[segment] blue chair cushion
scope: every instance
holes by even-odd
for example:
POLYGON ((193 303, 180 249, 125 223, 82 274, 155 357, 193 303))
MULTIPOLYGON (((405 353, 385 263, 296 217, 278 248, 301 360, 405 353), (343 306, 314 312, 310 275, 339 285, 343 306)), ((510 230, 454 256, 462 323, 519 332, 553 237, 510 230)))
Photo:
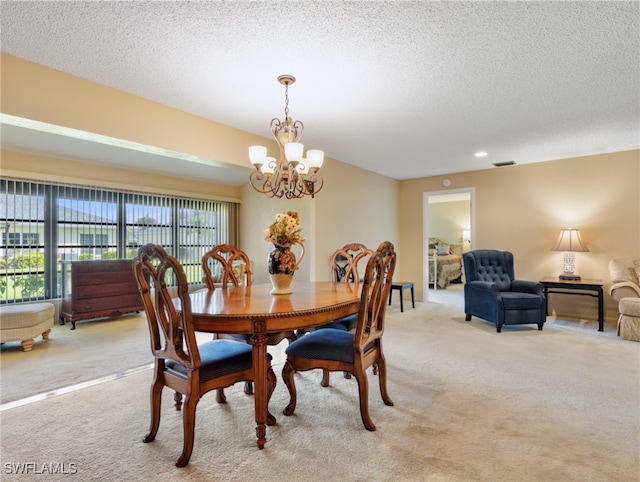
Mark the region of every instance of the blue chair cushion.
POLYGON ((354 333, 339 329, 331 328, 327 328, 311 332, 303 336, 289 345, 285 351, 286 354, 295 357, 328 360, 334 360, 349 363, 354 363, 354 333))
POLYGON ((518 292, 514 292, 504 291, 500 293, 505 310, 516 310, 539 309, 541 308, 542 302, 540 295, 518 292))
POLYGON ((318 329, 335 328, 344 331, 352 331, 356 328, 358 320, 358 315, 357 313, 339 319, 327 324, 318 327, 318 329))
MULTIPOLYGON (((253 364, 252 357, 252 346, 242 342, 224 339, 219 339, 206 342, 198 346, 201 360, 200 375, 201 381, 212 379, 251 368, 253 364)), ((187 370, 184 366, 173 360, 167 359, 165 363, 166 367, 174 371, 186 376, 187 370)), ((273 358, 268 354, 269 362, 273 358)))

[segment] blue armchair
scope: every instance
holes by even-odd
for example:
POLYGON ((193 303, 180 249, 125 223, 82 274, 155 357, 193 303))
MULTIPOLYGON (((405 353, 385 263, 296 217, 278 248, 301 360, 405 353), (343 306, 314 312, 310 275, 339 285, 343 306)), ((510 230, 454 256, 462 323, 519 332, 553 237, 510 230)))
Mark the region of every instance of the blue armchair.
POLYGON ((469 251, 463 254, 463 260, 465 272, 465 284, 464 288, 466 321, 470 321, 473 315, 496 324, 497 332, 501 332, 503 325, 524 324, 537 324, 539 330, 543 330, 543 325, 546 320, 546 300, 541 283, 532 281, 516 280, 514 273, 514 258, 512 252, 485 249, 469 251))

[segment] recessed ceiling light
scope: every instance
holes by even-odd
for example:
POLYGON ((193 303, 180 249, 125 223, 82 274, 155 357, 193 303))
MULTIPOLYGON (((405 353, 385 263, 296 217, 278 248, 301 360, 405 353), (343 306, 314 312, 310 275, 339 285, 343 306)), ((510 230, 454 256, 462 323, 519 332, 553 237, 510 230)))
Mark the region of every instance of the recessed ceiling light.
POLYGON ((474 157, 482 158, 487 156, 488 154, 487 152, 483 151, 479 151, 474 154, 476 156, 474 157))

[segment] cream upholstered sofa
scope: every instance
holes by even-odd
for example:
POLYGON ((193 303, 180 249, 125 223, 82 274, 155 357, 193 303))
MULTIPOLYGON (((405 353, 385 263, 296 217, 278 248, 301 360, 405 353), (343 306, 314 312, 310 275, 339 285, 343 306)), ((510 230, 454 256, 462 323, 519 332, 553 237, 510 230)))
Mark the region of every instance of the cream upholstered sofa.
POLYGON ((640 341, 640 258, 632 258, 617 258, 610 261, 609 268, 612 285, 609 289, 609 293, 618 304, 620 315, 618 321, 618 333, 623 339, 640 341))
POLYGON ((54 322, 55 308, 52 303, 29 303, 25 304, 5 305, 0 308, 0 342, 21 341, 22 346, 24 351, 31 351, 34 344, 34 338, 41 335, 43 339, 47 340, 54 322))

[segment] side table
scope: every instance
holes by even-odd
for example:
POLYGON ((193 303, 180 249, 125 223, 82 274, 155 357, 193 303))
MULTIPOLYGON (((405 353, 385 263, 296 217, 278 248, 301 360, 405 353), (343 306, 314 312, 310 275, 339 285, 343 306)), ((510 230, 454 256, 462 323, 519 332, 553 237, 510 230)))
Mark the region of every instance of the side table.
POLYGON ((563 280, 556 278, 546 277, 539 281, 544 286, 544 293, 547 300, 547 316, 549 309, 548 297, 549 293, 589 296, 598 298, 598 322, 599 326, 598 331, 604 331, 604 311, 603 288, 603 284, 602 280, 594 279, 568 280, 563 280))
POLYGON ((394 290, 398 290, 400 293, 400 302, 401 312, 403 312, 403 291, 406 289, 410 289, 412 305, 413 308, 415 308, 414 289, 414 282, 391 282, 391 288, 389 292, 389 305, 391 305, 392 298, 392 294, 394 290))

